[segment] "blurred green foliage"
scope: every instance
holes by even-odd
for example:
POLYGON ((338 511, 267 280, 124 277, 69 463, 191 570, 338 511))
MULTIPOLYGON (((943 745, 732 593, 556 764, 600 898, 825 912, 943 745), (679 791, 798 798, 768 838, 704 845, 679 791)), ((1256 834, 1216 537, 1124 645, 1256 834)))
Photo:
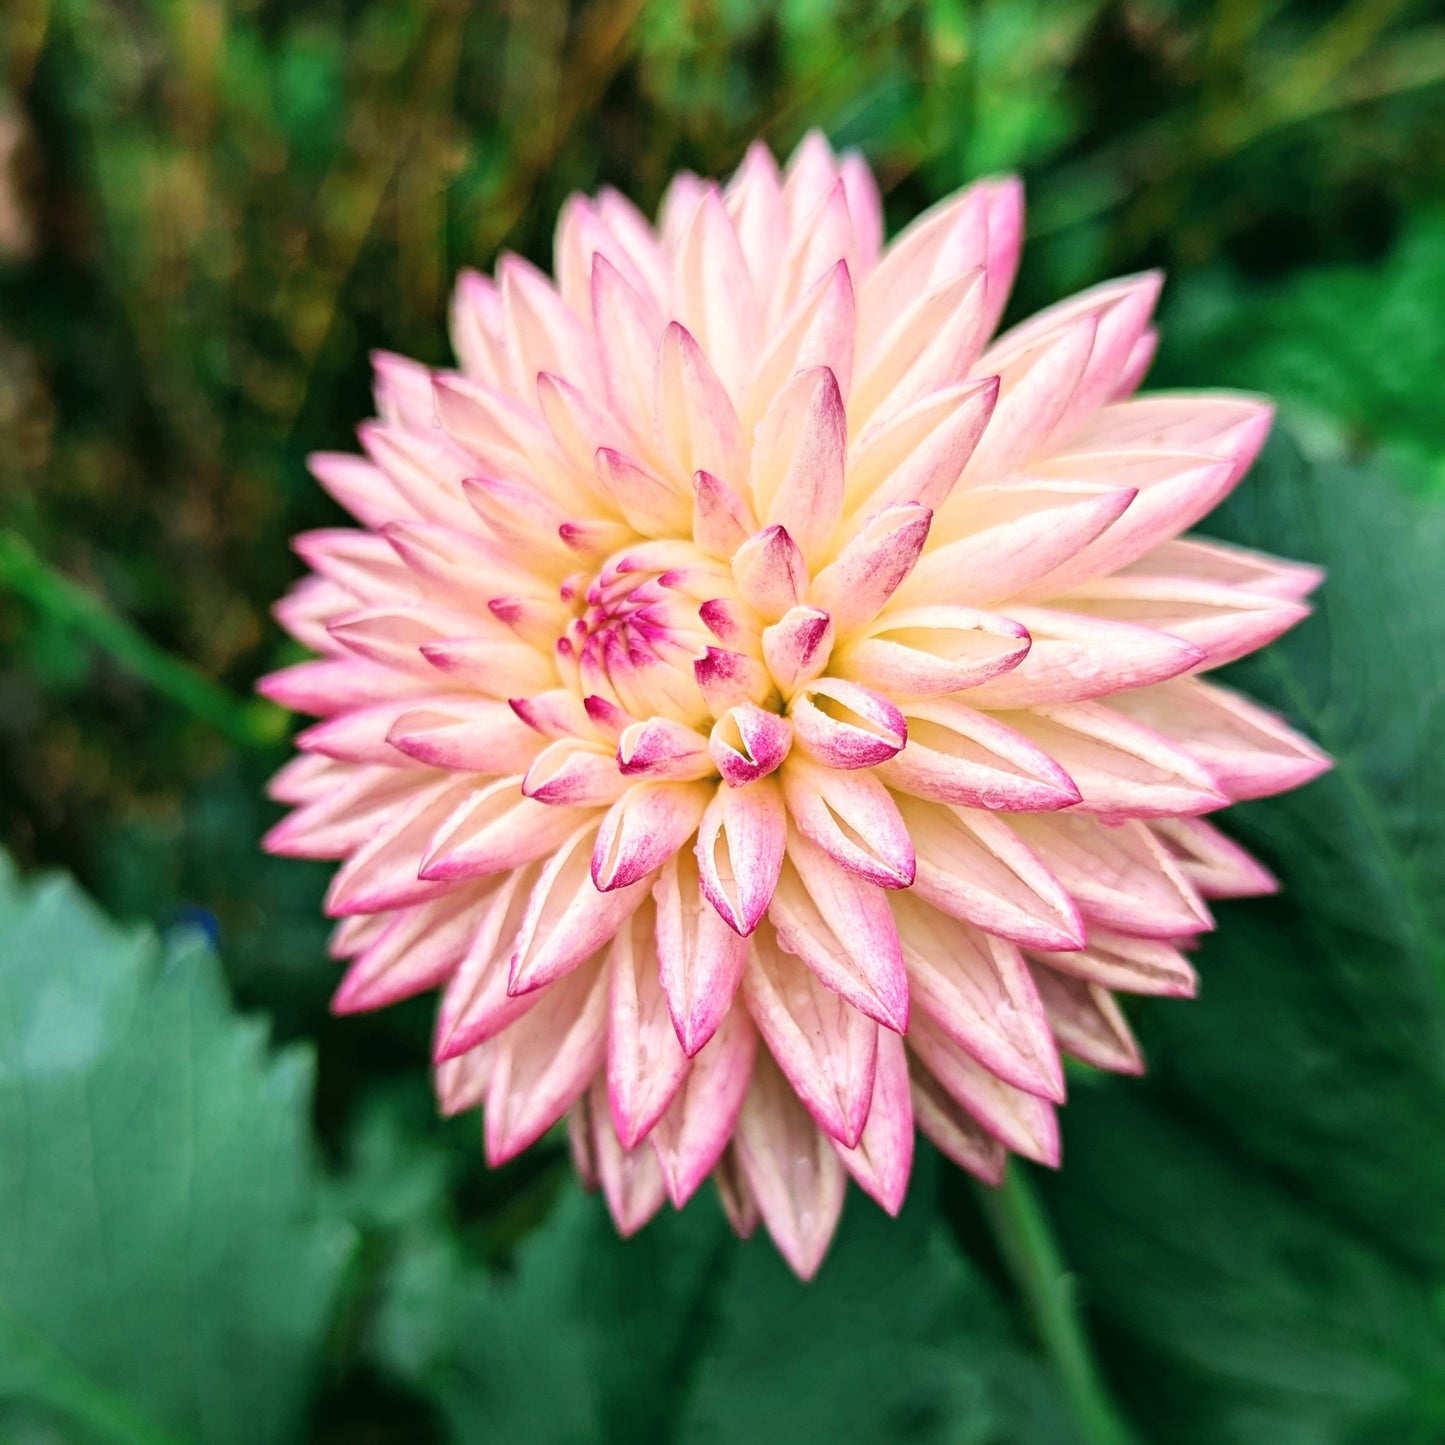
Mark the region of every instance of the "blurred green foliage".
POLYGON ((1064 1125, 1069 1166, 1045 1194, 1109 1386, 1145 1439, 1172 1445, 1414 1445, 1445 1438, 1445 1186, 1438 1137, 1445 1073, 1443 524, 1445 496, 1445 20, 1420 0, 505 0, 9 0, 0 11, 0 843, 25 866, 66 866, 112 915, 170 929, 197 911, 218 924, 230 988, 282 1038, 315 1044, 317 1076, 234 1017, 208 951, 117 934, 62 890, 0 890, 0 1439, 153 1441, 788 1440, 1068 1442, 1093 1436, 1061 1392, 970 1189, 928 1159, 898 1225, 854 1197, 833 1257, 810 1290, 787 1279, 765 1243, 732 1244, 709 1201, 620 1244, 551 1149, 488 1175, 469 1124, 437 1124, 424 1091, 427 1006, 333 1022, 319 898, 327 870, 262 857, 263 779, 284 755, 285 717, 249 698, 253 676, 288 656, 266 610, 298 569, 286 539, 338 516, 302 468, 307 450, 344 447, 369 406, 367 349, 382 346, 441 363, 450 275, 509 246, 543 262, 565 193, 610 181, 650 207, 678 166, 725 173, 756 134, 785 150, 812 124, 875 163, 894 224, 985 170, 1022 169, 1032 206, 1018 311, 1115 272, 1163 263, 1171 273, 1156 383, 1248 385, 1279 396, 1287 431, 1214 529, 1331 567, 1322 614, 1249 671, 1248 686, 1322 738, 1342 767, 1298 797, 1241 809, 1238 825, 1286 882, 1282 899, 1232 906, 1202 956, 1203 1000, 1134 1011, 1155 1070, 1143 1084, 1078 1079, 1064 1125), (77 1023, 63 1079, 28 1074, 59 1012, 77 1023), (124 1281, 125 1316, 96 1277, 97 1250, 124 1281))

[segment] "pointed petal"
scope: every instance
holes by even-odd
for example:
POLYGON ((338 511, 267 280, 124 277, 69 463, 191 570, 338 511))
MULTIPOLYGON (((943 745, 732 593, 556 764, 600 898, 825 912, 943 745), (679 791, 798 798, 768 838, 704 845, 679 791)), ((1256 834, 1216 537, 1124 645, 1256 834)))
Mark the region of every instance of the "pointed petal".
POLYGON ((1001 1183, 1008 1153, 1003 1144, 980 1125, 976 1119, 959 1105, 926 1068, 914 1061, 910 1065, 911 1099, 916 1128, 947 1157, 974 1176, 994 1186, 1001 1183))
POLYGON ((740 396, 755 361, 761 336, 762 319, 749 268, 737 232, 716 186, 706 186, 676 253, 677 289, 683 319, 714 366, 724 386, 735 396, 740 396))
POLYGON ((914 1123, 906 1048, 902 1038, 888 1030, 879 1030, 877 1069, 867 1122, 857 1147, 846 1148, 833 1141, 836 1154, 859 1185, 891 1215, 896 1215, 902 1207, 911 1171, 914 1145, 914 1123))
POLYGON ((605 806, 615 801, 629 786, 627 779, 620 774, 613 755, 603 742, 588 742, 572 738, 557 740, 543 747, 533 760, 522 780, 521 791, 525 796, 538 802, 558 806, 581 807, 605 806))
POLYGON ((1061 1156, 1056 1111, 1050 1102, 1003 1082, 945 1035, 932 1020, 920 1014, 908 1036, 908 1047, 946 1093, 982 1126, 1009 1149, 1042 1164, 1057 1168, 1061 1156))
POLYGON ((632 785, 611 807, 599 826, 591 867, 592 881, 600 892, 624 888, 651 874, 692 837, 715 789, 710 784, 699 782, 646 781, 632 785))
POLYGON ((1049 704, 1083 701, 1168 680, 1196 666, 1204 654, 1191 643, 1153 629, 1037 607, 1010 606, 1009 613, 1014 624, 1026 630, 1031 642, 1028 652, 1008 674, 984 681, 969 695, 968 703, 989 709, 1029 708, 1049 704))
POLYGON ((484 1142, 488 1165, 497 1168, 532 1145, 575 1104, 604 1064, 606 1044, 607 972, 598 959, 576 970, 545 991, 537 1005, 503 1031, 489 1047, 496 1049, 484 1111, 484 1142))
POLYGON ((879 1026, 824 986, 806 965, 782 951, 769 933, 756 935, 741 986, 748 1008, 772 1056, 821 1129, 850 1148, 858 1143, 867 1119, 874 1085, 879 1026))
POLYGON ((591 282, 591 297, 594 332, 597 338, 609 402, 614 412, 622 417, 634 436, 646 436, 651 429, 658 343, 664 328, 660 314, 604 255, 594 255, 591 282))
POLYGON ((665 996, 677 1039, 687 1057, 697 1056, 727 1016, 747 959, 748 942, 722 919, 701 893, 696 858, 679 851, 663 868, 653 891, 656 908, 656 952, 660 986, 665 996))
POLYGON ((731 708, 717 722, 711 732, 709 743, 710 755, 725 783, 732 787, 743 787, 775 771, 787 756, 792 743, 792 723, 787 719, 744 702, 731 708))
POLYGON ((527 769, 540 749, 541 739, 517 717, 513 709, 504 702, 453 695, 434 698, 419 706, 410 706, 396 717, 387 734, 387 744, 404 755, 430 765, 457 771, 514 775, 527 769))
POLYGON ((1026 947, 1066 949, 1084 946, 1084 926, 1077 907, 1063 884, 1030 848, 1000 819, 990 813, 900 798, 900 809, 912 837, 917 857, 916 894, 942 911, 1026 947))
POLYGON ((964 489, 956 492, 934 522, 932 546, 900 589, 898 606, 943 602, 985 606, 1019 596, 1119 520, 1137 493, 1135 489, 1091 482, 1012 480, 1000 486, 964 489))
POLYGON ((1036 965, 1035 978, 1054 1033, 1062 1049, 1070 1056, 1109 1072, 1137 1075, 1144 1072, 1143 1058, 1123 1016, 1111 994, 1103 987, 1036 965))
POLYGON ((826 367, 836 378, 841 395, 847 396, 853 363, 855 298, 847 261, 841 260, 811 286, 776 328, 750 382, 739 412, 746 424, 754 426, 793 375, 817 367, 826 367))
POLYGON ((1185 876, 1204 898, 1229 898, 1267 895, 1278 891, 1279 884, 1270 872, 1244 849, 1201 818, 1155 820, 1150 826, 1155 836, 1185 876))
POLYGON ((1218 788, 1210 771, 1159 733, 1110 708, 1093 703, 1058 704, 996 716, 1054 759, 1067 773, 1082 796, 1077 809, 1120 817, 1163 817, 1204 812, 1224 805, 1229 800, 1218 788))
POLYGON ((1057 327, 1006 358, 993 349, 978 360, 978 369, 999 376, 999 393, 987 429, 970 457, 964 475, 965 483, 978 484, 997 480, 1039 453, 1053 430, 1065 416, 1085 377, 1097 336, 1097 321, 1086 315, 1057 327))
POLYGON ((786 859, 769 912, 782 946, 802 958, 826 985, 871 1018, 898 1032, 907 1031, 909 1012, 907 977, 887 894, 838 865, 795 830, 789 830, 786 859))
POLYGON ((1183 937, 1211 929, 1214 924, 1203 901, 1165 849, 1143 823, 1131 821, 1113 825, 1085 814, 1013 815, 1010 824, 1043 861, 1078 904, 1086 918, 1123 933, 1162 938, 1183 937))
POLYGON ((462 1112, 480 1107, 486 1095, 495 1058, 495 1048, 490 1046, 476 1049, 436 1066, 434 1071, 439 1110, 443 1118, 450 1118, 462 1112))
POLYGON ((419 877, 417 864, 426 852, 428 840, 465 794, 465 784, 448 778, 440 784, 417 789, 405 805, 396 807, 377 827, 334 876, 326 896, 325 912, 332 917, 378 912, 424 902, 447 891, 454 884, 419 877))
POLYGON ((750 481, 754 509, 766 525, 784 527, 807 561, 816 563, 830 542, 841 517, 848 426, 836 378, 826 367, 797 373, 777 396, 759 424, 753 448, 750 481))
POLYGON ((897 696, 937 696, 983 685, 1021 666, 1030 650, 1030 632, 1022 622, 996 614, 958 607, 933 606, 886 611, 857 638, 839 650, 835 671, 861 684, 897 696))
POLYGON ((994 1074, 1019 1089, 1056 1102, 1064 1101, 1064 1076, 1044 1010, 1023 957, 1014 945, 970 927, 909 894, 894 903, 914 1008, 927 1016, 950 1038, 994 1074))
POLYGON ((975 711, 947 697, 909 702, 906 723, 908 746, 896 757, 881 763, 876 776, 889 787, 927 799, 998 811, 1049 811, 1078 803, 1080 792, 1068 774, 1049 754, 992 715, 975 711))
POLYGON ((802 554, 786 529, 779 525, 770 525, 754 535, 739 548, 732 559, 732 569, 742 599, 769 621, 777 621, 791 608, 806 599, 808 572, 802 554))
POLYGON ((1220 788, 1234 801, 1266 796, 1297 787, 1328 770, 1331 760, 1310 742, 1289 728, 1278 716, 1230 690, 1191 678, 1180 678, 1159 685, 1122 694, 1113 703, 1119 711, 1166 736, 1206 767, 1220 788))
POLYGON ((712 556, 728 560, 758 528, 750 500, 721 478, 705 470, 695 471, 693 480, 694 492, 692 533, 700 549, 712 556))
POLYGON ((627 1148, 615 1131, 607 1109, 607 1085, 600 1079, 594 1083, 585 1103, 598 1182, 620 1237, 629 1238, 644 1226, 666 1202, 666 1189, 656 1154, 647 1142, 627 1148))
POLYGON ((674 1205, 680 1209, 719 1162, 735 1127, 752 1073, 757 1047, 757 1033, 745 1009, 738 1008, 725 1015, 716 1031, 692 1061, 692 1065, 668 1109, 648 1137, 657 1155, 667 1192, 674 1205))
POLYGON ((688 1058, 676 1038, 659 978, 655 939, 655 922, 651 909, 642 908, 618 930, 607 953, 610 978, 606 1092, 612 1122, 623 1147, 631 1149, 646 1136, 670 1104, 688 1070, 688 1058))
POLYGON ((794 606, 777 622, 763 629, 761 643, 764 662, 783 696, 791 698, 795 689, 817 677, 826 667, 834 641, 833 623, 828 613, 811 606, 794 606))
POLYGON ((765 779, 745 789, 719 788, 699 824, 696 849, 701 891, 724 921, 740 935, 749 936, 769 907, 782 866, 786 836, 786 815, 780 789, 775 780, 765 779))
POLYGON ((1302 601, 1325 580, 1322 568, 1227 544, 1195 538, 1178 538, 1164 542, 1122 570, 1122 575, 1166 576, 1233 587, 1286 601, 1302 601))
POLYGON ((331 1002, 332 1012, 338 1015, 371 1010, 395 1003, 440 985, 450 977, 465 954, 478 924, 479 910, 474 890, 402 910, 376 939, 356 956, 331 1002))
POLYGON ((512 776, 464 793, 451 812, 437 820, 419 855, 419 873, 424 879, 449 880, 483 876, 517 867, 549 854, 575 830, 586 815, 582 810, 550 806, 522 796, 519 777, 512 776))
POLYGON ((685 781, 705 777, 711 773, 712 765, 706 739, 694 729, 667 718, 654 718, 645 722, 628 724, 619 735, 615 756, 618 769, 625 778, 639 777, 685 781))
POLYGON ((909 738, 904 714, 887 698, 857 683, 826 676, 804 687, 794 695, 789 710, 799 748, 825 767, 844 770, 872 767, 900 753, 909 738))
POLYGON ((784 799, 795 826, 835 862, 865 880, 883 889, 906 889, 912 885, 915 873, 914 851, 908 831, 887 788, 867 771, 837 771, 800 756, 791 759, 781 773, 784 799))
POLYGON ((1097 926, 1090 928, 1087 947, 1071 952, 1029 952, 1030 959, 1044 964, 1057 973, 1063 973, 1110 990, 1168 997, 1194 997, 1199 983, 1195 971, 1179 949, 1161 940, 1132 937, 1097 926))
POLYGON ((948 502, 989 422, 998 396, 998 378, 988 377, 929 392, 918 401, 867 428, 857 439, 849 464, 845 498, 848 527, 888 507, 912 503, 936 510, 948 502))
POLYGON ((557 849, 544 865, 530 895, 524 919, 516 937, 508 986, 509 993, 521 994, 543 987, 575 969, 611 939, 649 894, 646 879, 600 894, 589 873, 595 833, 594 825, 587 823, 557 849))
POLYGON ((847 1177, 840 1162, 771 1059, 760 1053, 735 1131, 734 1148, 740 1171, 778 1249, 798 1275, 807 1280, 815 1274, 830 1243, 842 1209, 847 1177))
POLYGON ((1155 628, 1195 644, 1204 654, 1199 669, 1219 667, 1267 644, 1309 615, 1308 605, 1241 591, 1236 588, 1172 578, 1131 575, 1102 578, 1078 584, 1057 598, 1057 604, 1079 613, 1155 628))
POLYGON ((871 517, 837 557, 814 578, 810 593, 813 603, 831 616, 836 635, 843 639, 861 626, 874 620, 912 570, 927 540, 932 514, 930 509, 912 502, 888 507, 871 517))
POLYGON ((494 1037, 529 1010, 544 996, 540 991, 515 997, 507 992, 514 941, 524 919, 528 901, 538 871, 535 867, 516 871, 505 879, 479 910, 470 943, 443 996, 435 1029, 434 1060, 439 1064, 468 1053, 494 1037))
POLYGON ((755 659, 729 649, 708 647, 701 658, 694 663, 694 677, 709 708, 718 719, 735 706, 754 704, 764 705, 772 701, 775 693, 772 680, 765 667, 755 659))
POLYGON ((951 276, 932 291, 911 298, 856 371, 849 397, 849 425, 856 434, 873 424, 884 424, 938 389, 959 384, 967 378, 984 339, 986 279, 982 269, 951 276))

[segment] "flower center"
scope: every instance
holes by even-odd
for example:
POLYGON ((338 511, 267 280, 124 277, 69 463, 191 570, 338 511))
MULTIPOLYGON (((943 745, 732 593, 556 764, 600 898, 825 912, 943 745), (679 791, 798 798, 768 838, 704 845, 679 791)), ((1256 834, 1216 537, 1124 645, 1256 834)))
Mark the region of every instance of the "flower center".
POLYGON ((578 573, 561 584, 560 594, 575 616, 555 645, 559 670, 584 696, 597 695, 612 701, 640 720, 659 715, 694 723, 707 711, 692 668, 711 640, 699 618, 697 600, 678 588, 682 578, 664 549, 641 547, 615 555, 592 577, 578 573))

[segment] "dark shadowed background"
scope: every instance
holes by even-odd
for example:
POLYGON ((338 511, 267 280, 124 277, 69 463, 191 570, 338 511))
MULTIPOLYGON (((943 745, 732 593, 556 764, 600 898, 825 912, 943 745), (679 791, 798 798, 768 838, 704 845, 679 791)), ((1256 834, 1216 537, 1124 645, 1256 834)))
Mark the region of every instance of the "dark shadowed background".
POLYGON ((0 868, 0 1440, 18 1445, 673 1441, 932 1441, 992 1445, 1425 1445, 1445 1439, 1445 149, 1445 19, 1429 3, 1196 0, 509 0, 6 0, 0 12, 0 842, 19 874, 0 868), (1327 565, 1332 575, 1315 618, 1235 675, 1336 755, 1337 771, 1295 796, 1236 809, 1229 822, 1285 882, 1280 898, 1223 906, 1196 1003, 1142 1002, 1129 1012, 1152 1063, 1144 1082, 1072 1072, 1062 1175, 1029 1174, 1043 1212, 1007 1219, 929 1153, 896 1224, 854 1190, 832 1255, 812 1287, 797 1285, 763 1240, 734 1244, 710 1195, 619 1244, 598 1202, 579 1195, 558 1140, 494 1174, 482 1167, 476 1119, 437 1123, 426 1082, 429 1004, 333 1021, 320 866, 264 858, 264 779, 285 757, 290 718, 250 694, 255 675, 292 657, 266 610, 300 569, 287 538, 340 519, 302 464, 308 450, 345 447, 370 408, 368 350, 383 346, 443 364, 449 278, 511 247, 546 265, 557 207, 570 190, 612 182, 650 209, 678 167, 725 174, 755 134, 786 152, 809 125, 865 152, 880 174, 892 227, 980 173, 1017 168, 1029 184, 1030 228, 1015 313, 1112 274, 1165 265, 1164 346, 1151 383, 1246 385, 1281 398, 1277 436, 1235 499, 1202 530, 1327 565))

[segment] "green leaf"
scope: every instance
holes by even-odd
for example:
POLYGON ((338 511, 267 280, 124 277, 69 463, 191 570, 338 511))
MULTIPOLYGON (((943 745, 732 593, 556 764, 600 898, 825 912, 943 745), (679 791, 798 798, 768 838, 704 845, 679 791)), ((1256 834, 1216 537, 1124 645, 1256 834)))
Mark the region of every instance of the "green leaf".
POLYGON ((0 1400, 80 1428, 79 1439, 159 1445, 181 1442, 252 1445, 295 1438, 325 1339, 352 1232, 317 1212, 317 1175, 308 1133, 312 1061, 299 1049, 270 1056, 263 1027, 233 1015, 215 958, 197 937, 185 937, 163 951, 153 934, 116 929, 66 880, 23 885, 0 854, 0 937, 6 941, 0 993, 0 1400))
POLYGON ((1123 1350, 1117 1384, 1171 1441, 1273 1445, 1435 1441, 1445 1436, 1445 1180, 1445 886, 1445 514, 1414 505, 1380 471, 1308 462, 1281 440, 1212 528, 1236 540, 1324 563, 1330 570, 1317 617, 1236 672, 1232 680, 1287 714, 1335 755, 1336 771, 1294 795, 1235 810, 1228 823, 1282 878, 1279 897, 1220 908, 1220 931, 1201 949, 1201 1000, 1141 1012, 1156 1072, 1145 1084, 1080 1091, 1065 1113, 1067 1163, 1051 1195, 1070 1257, 1123 1350))
POLYGON ((1072 1440, 1044 1366, 1024 1352, 984 1281, 954 1247, 937 1216, 935 1158, 922 1158, 909 1203, 899 1220, 889 1220, 860 1196, 851 1199, 839 1236, 816 1281, 806 1286, 793 1277, 765 1238, 736 1242, 712 1199, 699 1199, 678 1215, 666 1213, 631 1241, 619 1240, 600 1203, 570 1186, 549 1219, 519 1247, 513 1272, 487 1271, 433 1218, 411 1230, 395 1255, 372 1345, 381 1365, 438 1403, 458 1444, 502 1440, 517 1445, 604 1441, 951 1442, 986 1445, 1065 1445, 1072 1440))
POLYGON ((1344 455, 1382 448, 1396 460, 1402 481, 1445 497, 1445 450, 1440 419, 1440 377, 1445 374, 1445 210, 1418 213, 1382 263, 1368 267, 1322 267, 1299 272, 1286 282, 1245 287, 1217 272, 1183 286, 1168 311, 1167 344, 1159 379, 1174 380, 1170 367, 1226 384, 1262 390, 1277 398, 1302 438, 1320 455, 1344 455))

